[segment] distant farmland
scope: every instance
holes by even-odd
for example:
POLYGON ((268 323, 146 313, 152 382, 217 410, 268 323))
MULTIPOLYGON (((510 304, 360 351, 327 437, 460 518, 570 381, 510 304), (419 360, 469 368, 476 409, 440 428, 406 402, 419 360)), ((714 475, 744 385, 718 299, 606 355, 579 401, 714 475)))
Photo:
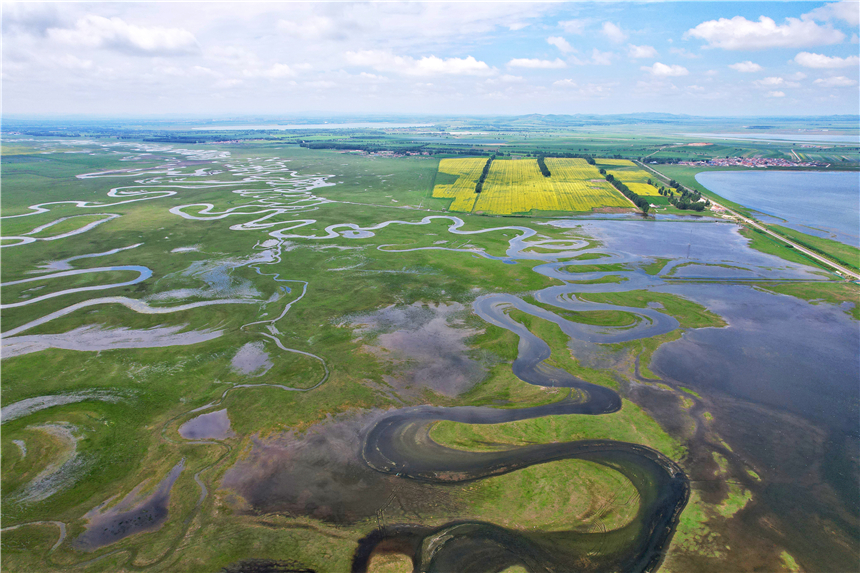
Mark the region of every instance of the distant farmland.
POLYGON ((600 207, 633 208, 632 204, 606 181, 595 166, 588 164, 584 159, 572 158, 547 158, 545 161, 551 177, 543 177, 535 159, 510 160, 493 160, 481 193, 475 193, 475 186, 486 162, 485 158, 441 159, 433 197, 454 199, 448 210, 503 215, 529 213, 533 211, 558 212, 587 212, 600 207))

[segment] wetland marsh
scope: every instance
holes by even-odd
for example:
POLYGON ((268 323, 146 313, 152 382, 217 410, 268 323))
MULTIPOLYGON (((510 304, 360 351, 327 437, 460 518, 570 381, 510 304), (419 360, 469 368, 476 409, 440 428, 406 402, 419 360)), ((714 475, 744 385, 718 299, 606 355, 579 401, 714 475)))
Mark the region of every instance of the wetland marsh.
POLYGON ((674 571, 776 570, 788 557, 808 571, 838 571, 857 563, 859 523, 857 421, 858 289, 828 272, 753 249, 734 223, 714 218, 602 216, 511 218, 448 214, 446 201, 431 197, 438 158, 355 155, 264 143, 188 146, 104 140, 24 138, 15 146, 39 152, 39 172, 22 155, 4 156, 2 303, 3 323, 3 568, 12 571, 174 571, 251 570, 268 561, 310 571, 378 571, 397 558, 421 571, 585 570, 674 571), (35 203, 29 190, 51 177, 51 189, 35 203), (109 211, 111 218, 75 217, 109 211))

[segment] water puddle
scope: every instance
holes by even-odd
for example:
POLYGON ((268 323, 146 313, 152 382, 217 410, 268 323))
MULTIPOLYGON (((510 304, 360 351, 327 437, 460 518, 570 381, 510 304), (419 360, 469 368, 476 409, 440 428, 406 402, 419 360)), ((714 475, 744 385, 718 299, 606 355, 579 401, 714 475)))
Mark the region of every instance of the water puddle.
POLYGON ((108 500, 87 513, 84 517, 89 520, 85 530, 73 543, 76 548, 89 551, 111 544, 131 535, 160 528, 167 518, 171 489, 185 467, 184 458, 167 475, 150 495, 143 497, 139 494, 148 480, 144 481, 136 487, 118 503, 109 509, 104 509, 114 498, 108 500))
POLYGON ((206 440, 210 439, 219 440, 234 437, 235 433, 232 431, 229 417, 226 408, 218 411, 200 415, 186 422, 179 427, 178 432, 183 438, 191 440, 206 440))
POLYGON ((265 350, 265 345, 261 342, 253 342, 243 345, 232 359, 231 362, 232 369, 237 372, 250 376, 261 376, 267 372, 273 367, 273 363, 269 359, 269 355, 265 350))
POLYGON ((466 308, 458 303, 423 304, 416 303, 410 306, 402 307, 390 306, 375 312, 349 318, 349 323, 365 342, 364 350, 396 365, 397 373, 383 378, 402 396, 418 396, 425 387, 447 396, 455 396, 469 389, 483 379, 485 371, 481 364, 469 357, 469 348, 465 341, 481 331, 464 327, 463 314, 466 308))

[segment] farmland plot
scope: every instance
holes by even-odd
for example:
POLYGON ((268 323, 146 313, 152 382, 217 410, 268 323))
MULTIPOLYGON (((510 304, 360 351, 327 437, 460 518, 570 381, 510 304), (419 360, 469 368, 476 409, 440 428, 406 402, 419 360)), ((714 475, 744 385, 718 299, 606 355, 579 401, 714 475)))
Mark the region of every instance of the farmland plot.
POLYGON ((439 198, 453 198, 454 200, 448 209, 454 211, 467 212, 471 211, 477 198, 475 187, 487 160, 486 158, 447 158, 441 160, 438 169, 439 173, 455 176, 458 178, 452 183, 437 183, 434 187, 432 196, 439 198))
POLYGON ((556 193, 564 206, 560 210, 581 211, 589 211, 599 207, 631 207, 630 202, 608 183, 603 178, 596 167, 587 163, 584 159, 574 158, 547 158, 546 163, 552 174, 551 180, 556 193))
POLYGON ((651 179, 651 175, 645 171, 637 167, 631 163, 629 167, 622 167, 614 169, 607 169, 606 172, 622 182, 632 191, 638 195, 643 196, 659 196, 658 188, 647 182, 651 179))
POLYGON ((629 160, 623 159, 596 158, 595 161, 599 166, 608 166, 631 167, 635 167, 635 164, 629 160))
POLYGON ((459 179, 453 184, 439 184, 434 187, 433 197, 454 197, 450 211, 471 211, 502 215, 535 211, 589 211, 599 207, 631 207, 630 203, 599 174, 598 169, 582 159, 570 158, 546 158, 546 164, 553 176, 547 178, 542 175, 535 160, 494 160, 483 187, 483 193, 474 194, 475 184, 485 163, 483 159, 447 159, 440 161, 440 173, 459 174, 459 179))

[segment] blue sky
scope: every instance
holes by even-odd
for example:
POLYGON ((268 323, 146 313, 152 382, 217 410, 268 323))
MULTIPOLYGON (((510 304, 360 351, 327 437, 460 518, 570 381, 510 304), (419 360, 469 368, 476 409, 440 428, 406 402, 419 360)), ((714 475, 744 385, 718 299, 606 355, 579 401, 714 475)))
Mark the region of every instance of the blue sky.
POLYGON ((493 114, 666 112, 699 115, 786 115, 857 114, 860 107, 858 24, 860 2, 829 2, 463 3, 99 3, 3 4, 3 114, 60 114, 137 115, 182 114, 286 115, 312 111, 343 113, 493 114))

